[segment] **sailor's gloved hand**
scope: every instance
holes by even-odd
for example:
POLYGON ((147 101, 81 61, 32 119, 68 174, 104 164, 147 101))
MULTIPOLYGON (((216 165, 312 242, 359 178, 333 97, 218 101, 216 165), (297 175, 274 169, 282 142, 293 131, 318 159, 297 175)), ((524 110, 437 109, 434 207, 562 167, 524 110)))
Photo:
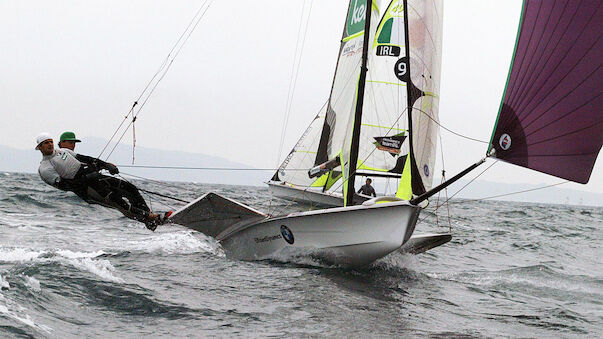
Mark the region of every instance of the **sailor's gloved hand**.
POLYGON ((108 163, 106 164, 106 168, 112 176, 119 173, 119 169, 114 164, 108 163))

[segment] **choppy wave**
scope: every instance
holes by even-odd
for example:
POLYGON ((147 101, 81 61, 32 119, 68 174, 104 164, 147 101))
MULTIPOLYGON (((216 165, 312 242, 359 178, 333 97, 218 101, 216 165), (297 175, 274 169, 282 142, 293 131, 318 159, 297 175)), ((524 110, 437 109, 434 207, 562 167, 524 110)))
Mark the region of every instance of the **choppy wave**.
POLYGON ((143 239, 123 242, 120 247, 125 250, 132 251, 159 252, 169 254, 180 254, 209 253, 218 256, 224 256, 224 252, 215 240, 202 234, 191 231, 177 231, 168 233, 162 232, 153 233, 143 239))
MULTIPOLYGON (((602 332, 600 305, 603 298, 603 277, 601 248, 603 209, 578 206, 554 206, 505 202, 461 201, 451 205, 451 225, 445 214, 424 214, 416 229, 419 233, 452 227, 454 236, 450 243, 421 255, 394 253, 363 269, 348 269, 330 265, 312 251, 279 254, 260 263, 231 260, 214 239, 175 225, 166 225, 153 232, 113 211, 84 203, 72 194, 58 191, 44 184, 34 175, 12 173, 0 176, 0 337, 139 337, 152 335, 162 337, 284 337, 571 337, 600 336, 602 332)), ((138 184, 150 190, 191 199, 211 190, 241 201, 261 210, 299 208, 283 201, 272 200, 264 188, 174 183, 167 185, 142 180, 138 184)), ((155 209, 179 207, 172 201, 161 199, 152 202, 155 209)))

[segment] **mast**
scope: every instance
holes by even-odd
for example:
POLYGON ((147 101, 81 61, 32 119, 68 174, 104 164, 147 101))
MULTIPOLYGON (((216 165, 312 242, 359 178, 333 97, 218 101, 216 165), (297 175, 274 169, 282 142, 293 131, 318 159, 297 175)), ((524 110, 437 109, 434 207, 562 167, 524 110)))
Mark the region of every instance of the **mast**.
MULTIPOLYGON (((404 16, 405 34, 405 54, 407 58, 406 76, 408 81, 406 86, 407 92, 408 126, 408 134, 409 150, 408 161, 410 161, 411 185, 412 192, 415 193, 416 180, 419 175, 416 169, 416 164, 413 145, 414 138, 413 137, 413 124, 412 113, 413 105, 416 100, 416 96, 413 90, 414 88, 411 77, 410 56, 410 41, 408 25, 408 5, 407 0, 403 0, 404 11, 403 9, 404 16)), ((423 191, 418 193, 424 193, 423 191)))
POLYGON ((367 69, 368 48, 370 36, 370 20, 372 12, 372 0, 367 0, 366 5, 366 12, 364 34, 361 67, 359 78, 356 104, 350 154, 348 165, 349 176, 347 184, 346 205, 353 205, 353 199, 355 192, 355 177, 358 158, 358 150, 360 138, 360 133, 364 95, 367 69))

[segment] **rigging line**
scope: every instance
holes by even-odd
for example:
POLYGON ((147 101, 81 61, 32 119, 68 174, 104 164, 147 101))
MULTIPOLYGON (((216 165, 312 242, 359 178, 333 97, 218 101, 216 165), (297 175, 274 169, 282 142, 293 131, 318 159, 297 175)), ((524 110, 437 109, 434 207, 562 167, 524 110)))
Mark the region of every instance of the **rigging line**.
POLYGON ((431 120, 440 127, 445 130, 453 134, 466 139, 486 144, 490 143, 489 142, 470 137, 461 134, 453 131, 440 124, 440 122, 435 119, 429 114, 421 109, 413 108, 424 114, 431 120))
MULTIPOLYGON (((335 190, 339 190, 348 180, 352 175, 353 173, 355 176, 358 169, 355 164, 354 166, 354 170, 349 173, 347 178, 344 178, 341 183, 335 190)), ((385 134, 388 135, 404 114, 405 111, 409 111, 407 106, 393 123, 389 130, 385 134)), ((371 152, 363 159, 362 160, 363 163, 367 161, 370 157, 377 149, 378 148, 373 148, 371 152)), ((348 164, 349 168, 350 164, 348 164)), ((413 141, 408 141, 411 142, 413 141)))
MULTIPOLYGON (((571 181, 567 180, 558 183, 552 184, 546 186, 530 189, 523 190, 509 193, 486 197, 470 200, 471 201, 486 200, 491 199, 508 196, 518 194, 539 190, 568 183, 569 182, 571 181)), ((454 203, 452 204, 456 203, 458 202, 452 202, 454 203)))
POLYGON ((300 67, 309 24, 309 20, 311 13, 313 1, 311 1, 309 7, 307 18, 305 22, 305 29, 303 35, 301 35, 302 26, 304 25, 304 20, 303 18, 305 10, 305 2, 303 3, 302 12, 300 18, 300 25, 298 31, 298 35, 294 57, 294 61, 292 67, 285 112, 278 151, 277 158, 277 166, 279 165, 288 122, 290 115, 296 85, 300 67), (297 57, 298 53, 298 47, 299 49, 299 57, 297 57), (300 37, 301 39, 301 48, 300 45, 300 37))
MULTIPOLYGON (((441 207, 448 203, 451 199, 463 190, 468 186, 474 181, 482 175, 493 166, 497 163, 498 163, 498 160, 494 162, 491 165, 486 168, 461 188, 451 196, 445 200, 442 204, 443 205, 436 206, 433 212, 434 213, 441 207)), ((418 221, 417 224, 419 224, 425 220, 428 216, 425 216, 425 217, 418 221)))
POLYGON ((98 156, 97 157, 99 160, 100 158, 106 149, 110 144, 110 143, 121 128, 126 120, 128 119, 129 115, 133 112, 134 108, 138 103, 138 101, 135 101, 129 111, 121 122, 117 129, 116 129, 111 137, 105 145, 98 156))
MULTIPOLYGON (((148 198, 150 202, 156 202, 161 205, 168 207, 169 210, 174 211, 177 209, 175 207, 160 200, 152 196, 152 195, 145 191, 146 192, 143 192, 148 198)), ((149 206, 151 210, 152 210, 151 206, 149 206)))
POLYGON ((200 7, 178 39, 166 57, 163 61, 158 69, 135 101, 130 110, 126 115, 122 121, 100 153, 97 158, 100 158, 115 136, 121 128, 128 117, 133 111, 135 107, 143 96, 147 91, 149 87, 157 76, 159 74, 160 74, 165 67, 168 61, 170 56, 182 39, 182 38, 189 29, 207 2, 206 0, 200 7))
MULTIPOLYGON (((122 176, 118 174, 117 176, 122 180, 134 186, 140 191, 144 193, 147 197, 149 201, 149 208, 151 212, 153 212, 152 203, 152 201, 155 201, 173 210, 175 209, 171 206, 157 199, 156 199, 149 195, 149 193, 155 193, 153 192, 147 191, 143 189, 141 189, 137 187, 132 183, 128 180, 122 176)), ((156 194, 159 195, 161 194, 156 194)))
MULTIPOLYGON (((445 177, 446 170, 444 154, 443 147, 443 143, 444 145, 441 135, 441 131, 442 130, 438 129, 439 142, 440 146, 442 166, 442 183, 446 181, 446 175, 445 177)), ((447 209, 447 213, 448 225, 449 231, 452 231, 452 225, 451 221, 450 208, 448 204, 446 205, 447 209)), ((448 199, 448 187, 446 187, 443 191, 444 195, 445 195, 444 199, 448 199)), ((436 206, 440 205, 439 204, 440 198, 442 194, 442 191, 440 191, 437 198, 436 202, 436 206)))
POLYGON ((136 118, 151 96, 161 80, 164 78, 171 67, 173 63, 179 54, 202 19, 211 5, 212 0, 208 0, 203 4, 208 3, 203 12, 198 18, 193 27, 188 31, 188 35, 186 37, 182 42, 176 51, 174 55, 166 67, 159 79, 155 83, 146 98, 138 109, 135 116, 136 118))
POLYGON ((122 172, 120 170, 120 174, 129 176, 135 178, 147 181, 153 182, 159 185, 161 185, 167 187, 173 187, 173 185, 162 181, 151 179, 139 176, 128 173, 122 172))
MULTIPOLYGON (((118 167, 133 168, 161 169, 172 169, 195 170, 212 170, 235 171, 275 171, 280 168, 244 168, 212 167, 196 167, 174 166, 161 166, 139 165, 117 165, 118 167)), ((305 168, 306 169, 286 169, 289 171, 306 171, 309 169, 305 168)))
POLYGON ((305 11, 306 3, 305 0, 302 5, 302 9, 300 15, 300 19, 298 28, 296 44, 294 54, 294 59, 292 63, 291 73, 290 78, 286 101, 282 127, 279 145, 277 153, 277 157, 276 166, 279 166, 282 151, 283 143, 287 122, 287 118, 289 103, 291 99, 292 94, 291 93, 292 84, 294 81, 294 76, 296 64, 296 60, 298 59, 298 50, 300 45, 300 41, 301 31, 303 24, 303 16, 305 11))
POLYGON ((186 203, 190 203, 190 201, 188 201, 174 197, 166 195, 156 192, 143 189, 139 189, 139 190, 144 192, 150 194, 166 198, 181 202, 186 203))
MULTIPOLYGON (((534 191, 540 190, 568 183, 571 182, 567 180, 561 182, 531 189, 529 189, 508 193, 497 195, 492 196, 473 199, 464 199, 461 201, 454 201, 447 203, 454 205, 486 200, 502 197, 519 194, 534 191)), ((436 206, 433 212, 429 211, 435 214, 435 212, 439 207, 444 206, 443 205, 436 206)), ((417 224, 425 220, 423 217, 417 224)))
POLYGON ((120 138, 109 154, 105 159, 108 159, 122 139, 129 127, 133 124, 143 108, 159 84, 167 74, 173 63, 200 22, 203 18, 210 6, 211 6, 212 0, 208 0, 203 3, 199 11, 202 9, 204 9, 200 16, 193 18, 194 24, 190 30, 188 30, 188 34, 184 40, 183 40, 172 58, 167 64, 161 72, 163 73, 161 75, 157 80, 146 96, 146 97, 142 103, 139 107, 135 114, 132 112, 132 119, 128 125, 125 129, 120 138))

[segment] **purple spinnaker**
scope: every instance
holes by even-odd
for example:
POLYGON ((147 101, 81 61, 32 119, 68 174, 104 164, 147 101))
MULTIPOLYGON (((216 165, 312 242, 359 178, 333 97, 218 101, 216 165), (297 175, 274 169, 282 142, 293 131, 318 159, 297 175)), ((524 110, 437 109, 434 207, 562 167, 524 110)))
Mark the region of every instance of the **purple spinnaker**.
POLYGON ((603 0, 546 0, 525 0, 519 32, 512 63, 490 147, 496 149, 496 157, 508 162, 580 183, 587 183, 589 179, 599 152, 603 144, 603 96, 603 73, 601 68, 603 61, 603 0))

